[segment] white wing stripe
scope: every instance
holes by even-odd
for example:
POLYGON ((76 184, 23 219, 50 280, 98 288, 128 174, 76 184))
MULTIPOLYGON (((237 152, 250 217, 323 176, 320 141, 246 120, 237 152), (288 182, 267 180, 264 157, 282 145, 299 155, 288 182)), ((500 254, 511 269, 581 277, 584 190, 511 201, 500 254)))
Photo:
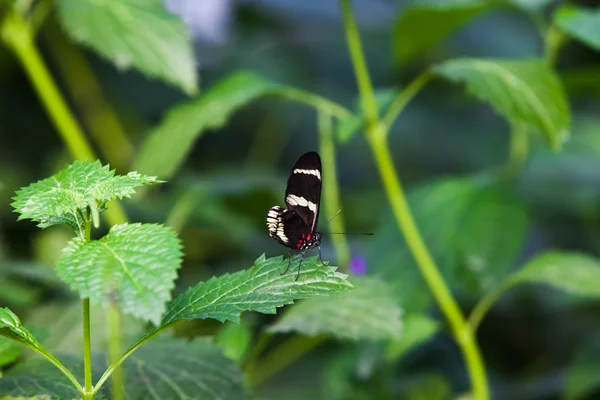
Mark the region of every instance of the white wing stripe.
POLYGON ((308 207, 313 213, 316 213, 317 207, 315 203, 308 201, 303 197, 291 194, 287 196, 287 202, 291 205, 296 205, 304 207, 308 207))
POLYGON ((320 181, 321 179, 321 175, 319 170, 317 169, 307 170, 309 169, 294 169, 293 172, 295 174, 299 174, 299 173, 303 174, 307 174, 316 176, 320 181))

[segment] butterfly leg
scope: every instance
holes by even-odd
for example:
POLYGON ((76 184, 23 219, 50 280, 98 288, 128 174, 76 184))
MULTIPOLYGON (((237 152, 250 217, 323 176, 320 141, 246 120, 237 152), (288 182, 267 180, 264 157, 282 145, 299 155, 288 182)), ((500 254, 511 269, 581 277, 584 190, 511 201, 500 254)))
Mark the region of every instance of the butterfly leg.
POLYGON ((303 251, 301 254, 301 258, 298 266, 297 277, 296 275, 295 281, 297 281, 299 277, 300 273, 300 268, 304 259, 305 254, 303 251))
POLYGON ((288 254, 288 264, 287 268, 279 275, 283 275, 286 274, 290 267, 291 261, 291 250, 288 254))
POLYGON ((326 266, 323 261, 321 252, 321 248, 322 247, 318 246, 319 254, 319 259, 322 265, 322 266, 326 266))

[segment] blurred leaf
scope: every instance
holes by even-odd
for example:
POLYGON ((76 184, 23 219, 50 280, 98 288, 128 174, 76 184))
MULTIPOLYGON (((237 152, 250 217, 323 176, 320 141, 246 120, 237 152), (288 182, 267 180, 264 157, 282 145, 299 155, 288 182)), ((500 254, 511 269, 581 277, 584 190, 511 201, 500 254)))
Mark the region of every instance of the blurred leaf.
POLYGON ((177 270, 181 265, 182 254, 180 240, 172 230, 161 225, 136 223, 116 225, 111 228, 109 233, 101 239, 87 242, 78 237, 74 238, 63 251, 63 255, 57 264, 56 270, 61 279, 65 282, 83 298, 88 298, 98 304, 105 304, 112 298, 117 298, 124 312, 156 323, 160 322, 161 317, 166 308, 165 304, 171 297, 171 290, 177 277, 177 270))
POLYGON ((127 399, 134 400, 142 400, 151 398, 162 399, 235 400, 246 398, 246 390, 243 385, 242 374, 233 361, 225 357, 222 352, 210 339, 200 338, 190 342, 174 339, 153 341, 135 352, 124 362, 125 376, 126 382, 131 382, 126 386, 127 399))
POLYGON ((0 308, 0 336, 2 336, 25 345, 42 353, 48 354, 46 350, 41 345, 37 340, 22 324, 18 317, 7 308, 0 308))
POLYGON ((486 0, 427 0, 425 1, 416 1, 399 15, 393 27, 393 46, 395 59, 402 63, 415 59, 435 46, 461 26, 465 24, 476 15, 484 11, 487 11, 498 5, 494 2, 486 0))
POLYGON ((118 68, 125 69, 132 66, 150 77, 157 77, 177 86, 190 95, 197 91, 197 74, 191 36, 186 27, 179 17, 169 13, 161 0, 58 0, 58 14, 67 32, 76 40, 90 47, 113 62, 118 68))
POLYGON ((427 341, 440 330, 440 326, 439 322, 422 314, 410 314, 404 318, 403 334, 401 338, 391 341, 386 348, 386 359, 389 361, 394 362, 404 355, 407 351, 427 341))
POLYGON ((322 334, 329 334, 339 338, 357 340, 383 340, 396 338, 400 336, 402 331, 401 310, 391 286, 379 279, 370 277, 354 277, 350 280, 356 286, 355 290, 344 293, 340 297, 318 298, 307 299, 289 309, 281 318, 267 329, 271 332, 294 332, 311 336, 322 334))
POLYGON ((600 387, 600 374, 598 374, 600 366, 600 344, 597 339, 591 338, 591 340, 587 340, 583 342, 570 362, 567 368, 565 376, 563 396, 563 400, 573 400, 589 398, 592 393, 600 387))
MULTIPOLYGON (((5 376, 0 378, 0 393, 12 396, 47 396, 51 400, 68 400, 81 398, 80 393, 70 380, 58 369, 47 360, 36 357, 20 363, 9 371, 5 376)), ((84 371, 83 360, 79 358, 64 354, 59 356, 61 362, 80 382, 84 382, 83 375, 84 371)), ((100 372, 106 368, 104 361, 98 357, 92 357, 92 370, 96 381, 100 372)), ((108 385, 104 385, 94 398, 100 400, 108 399, 108 385)))
POLYGON ((226 322, 216 335, 216 343, 223 351, 226 357, 239 362, 245 355, 248 350, 252 337, 252 333, 250 327, 242 321, 240 323, 226 322))
POLYGON ((98 161, 76 161, 51 177, 37 182, 19 190, 12 204, 16 212, 20 213, 19 220, 28 218, 40 223, 39 226, 44 228, 59 223, 68 223, 72 221, 80 230, 83 222, 79 213, 87 207, 93 207, 98 208, 101 204, 114 199, 129 198, 135 191, 135 187, 158 182, 155 177, 141 175, 136 172, 115 176, 115 172, 110 170, 108 165, 104 166, 98 161))
POLYGON ((133 164, 135 169, 147 173, 152 173, 164 178, 172 176, 182 163, 196 141, 205 131, 217 129, 226 124, 231 114, 259 97, 269 94, 275 94, 294 101, 305 103, 315 108, 339 117, 349 115, 349 112, 338 105, 316 95, 277 83, 261 76, 250 72, 237 72, 223 79, 194 100, 177 105, 170 110, 158 126, 149 133, 138 154, 133 164))
MULTIPOLYGON (((358 132, 360 132, 366 122, 366 117, 360 101, 357 101, 357 113, 353 114, 345 118, 340 120, 338 124, 337 135, 338 140, 343 143, 349 141, 358 132)), ((398 94, 398 90, 394 88, 387 88, 383 89, 375 90, 375 100, 382 115, 398 94)))
POLYGON ((555 11, 553 16, 554 22, 563 31, 570 36, 597 50, 600 50, 600 9, 590 10, 572 5, 563 5, 555 11))
POLYGON ((509 2, 514 4, 517 6, 527 10, 534 10, 542 8, 548 5, 554 1, 555 0, 509 0, 509 2))
POLYGON ((39 289, 34 287, 29 286, 12 279, 6 279, 0 276, 0 301, 4 304, 11 304, 18 307, 32 306, 40 296, 39 289))
POLYGON ((545 134, 547 144, 553 149, 559 149, 567 138, 570 127, 570 113, 567 98, 556 75, 543 60, 527 60, 523 61, 463 58, 448 61, 434 67, 433 71, 442 77, 452 81, 465 82, 469 91, 476 97, 491 104, 494 109, 510 121, 522 122, 540 130, 545 134))
POLYGON ((289 260, 278 257, 267 259, 263 255, 255 261, 254 266, 247 270, 212 278, 206 282, 202 282, 177 297, 169 304, 160 326, 149 331, 138 343, 143 341, 158 330, 180 320, 203 319, 211 318, 223 321, 239 322, 241 313, 245 311, 254 311, 267 314, 276 314, 276 308, 291 304, 296 300, 318 295, 328 295, 353 289, 352 284, 346 280, 346 275, 336 272, 337 267, 323 267, 316 257, 304 259, 301 273, 297 281, 294 273, 281 274, 287 266, 289 260))
POLYGON ((13 340, 2 336, 0 336, 0 368, 1 368, 16 361, 20 355, 22 351, 22 346, 13 340))
POLYGON ((428 375, 420 377, 420 379, 412 384, 407 394, 407 400, 444 400, 453 398, 453 395, 451 387, 449 383, 444 377, 437 375, 428 375))
POLYGON ((532 259, 520 270, 511 277, 507 284, 509 286, 524 283, 540 283, 548 285, 568 293, 589 297, 600 297, 600 260, 585 254, 561 252, 557 251, 549 251, 532 259))
POLYGON ((529 222, 524 202, 502 188, 491 187, 478 192, 466 211, 465 218, 457 234, 456 241, 459 258, 460 269, 457 273, 463 283, 467 284, 473 292, 483 294, 494 288, 507 274, 509 270, 513 265, 523 246, 528 229, 529 222))

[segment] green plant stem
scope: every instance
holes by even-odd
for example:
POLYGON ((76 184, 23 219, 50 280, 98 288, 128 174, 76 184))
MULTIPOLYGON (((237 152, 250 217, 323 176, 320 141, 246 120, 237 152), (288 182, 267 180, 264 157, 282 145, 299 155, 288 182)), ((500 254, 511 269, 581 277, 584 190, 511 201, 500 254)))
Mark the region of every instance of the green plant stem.
POLYGON ((506 281, 489 292, 480 300, 471 313, 468 321, 472 331, 476 332, 481 322, 494 303, 498 300, 505 291, 509 289, 511 285, 510 281, 506 281))
MULTIPOLYGON (((116 301, 111 300, 108 305, 106 312, 108 334, 107 337, 107 341, 108 359, 110 363, 117 361, 121 357, 122 345, 122 314, 120 310, 119 305, 116 301)), ((111 385, 112 387, 112 400, 124 400, 124 381, 122 371, 119 367, 112 375, 111 385)))
POLYGON ((545 59, 549 66, 554 67, 558 59, 559 52, 563 45, 566 43, 567 39, 563 33, 557 28, 551 25, 545 29, 545 33, 543 33, 545 46, 544 53, 545 59))
POLYGON ((252 373, 248 378, 251 386, 258 386, 276 373, 283 369, 322 343, 326 340, 325 336, 308 337, 304 336, 294 336, 277 347, 265 356, 261 361, 260 365, 252 371, 252 373))
POLYGON ((61 371, 65 375, 78 391, 82 393, 82 386, 68 369, 57 359, 45 350, 28 344, 25 344, 27 347, 36 352, 45 358, 61 371))
POLYGON ((360 98, 367 121, 367 126, 372 127, 378 124, 378 108, 373 89, 362 48, 360 37, 354 16, 352 10, 350 0, 340 0, 341 11, 346 34, 346 38, 360 94, 360 98))
POLYGON ((85 380, 84 393, 88 394, 92 393, 93 387, 92 379, 91 358, 91 341, 90 318, 90 302, 89 298, 82 299, 83 311, 83 325, 84 347, 84 374, 85 380))
POLYGON ((337 103, 320 96, 291 87, 281 86, 274 93, 286 98, 300 103, 304 103, 318 110, 326 111, 330 114, 340 119, 346 118, 352 115, 352 112, 337 103))
POLYGON ((388 133, 399 114, 418 92, 433 78, 433 74, 429 71, 425 71, 410 82, 408 86, 402 90, 390 105, 382 119, 388 131, 388 133))
MULTIPOLYGON (((341 233, 345 231, 345 226, 343 218, 341 214, 336 216, 336 213, 341 209, 341 205, 335 155, 335 147, 333 135, 333 128, 332 117, 328 114, 318 110, 318 128, 320 140, 320 153, 323 165, 322 170, 327 172, 322 177, 322 184, 325 190, 323 198, 323 203, 327 218, 329 219, 329 231, 341 233)), ((350 249, 345 235, 332 235, 331 240, 335 252, 338 265, 347 270, 348 263, 350 258, 350 249)))
POLYGON ((260 334, 258 339, 252 348, 243 361, 244 366, 244 370, 246 378, 253 375, 256 368, 257 363, 260 356, 264 350, 273 339, 273 335, 267 332, 263 329, 260 334))
MULTIPOLYGON (((362 47, 350 5, 348 0, 340 0, 350 55, 352 60, 363 106, 370 120, 366 135, 377 165, 386 193, 399 227, 418 266, 434 297, 448 321, 455 339, 462 351, 470 378, 474 397, 480 400, 489 400, 489 392, 485 368, 474 334, 453 297, 425 244, 417 227, 409 207, 399 178, 394 167, 387 140, 387 127, 378 121, 377 111, 375 99, 366 67, 362 47)), ((404 108, 396 105, 394 112, 394 117, 404 108)), ((409 90, 406 95, 407 100, 412 96, 409 90)))

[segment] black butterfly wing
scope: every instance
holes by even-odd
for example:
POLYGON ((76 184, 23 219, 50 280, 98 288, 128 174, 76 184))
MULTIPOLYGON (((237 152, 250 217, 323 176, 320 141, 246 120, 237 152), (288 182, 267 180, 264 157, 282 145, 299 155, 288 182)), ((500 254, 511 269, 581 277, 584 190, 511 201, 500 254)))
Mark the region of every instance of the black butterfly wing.
POLYGON ((309 231, 301 232, 302 233, 314 232, 317 227, 319 214, 322 183, 321 178, 321 163, 320 156, 315 152, 309 152, 302 155, 296 162, 289 178, 285 195, 285 201, 287 208, 294 211, 304 222, 309 231))
POLYGON ((286 247, 296 250, 298 249, 298 243, 302 243, 302 235, 309 232, 309 228, 303 219, 292 209, 283 209, 278 206, 274 206, 268 212, 266 221, 270 236, 286 247))

